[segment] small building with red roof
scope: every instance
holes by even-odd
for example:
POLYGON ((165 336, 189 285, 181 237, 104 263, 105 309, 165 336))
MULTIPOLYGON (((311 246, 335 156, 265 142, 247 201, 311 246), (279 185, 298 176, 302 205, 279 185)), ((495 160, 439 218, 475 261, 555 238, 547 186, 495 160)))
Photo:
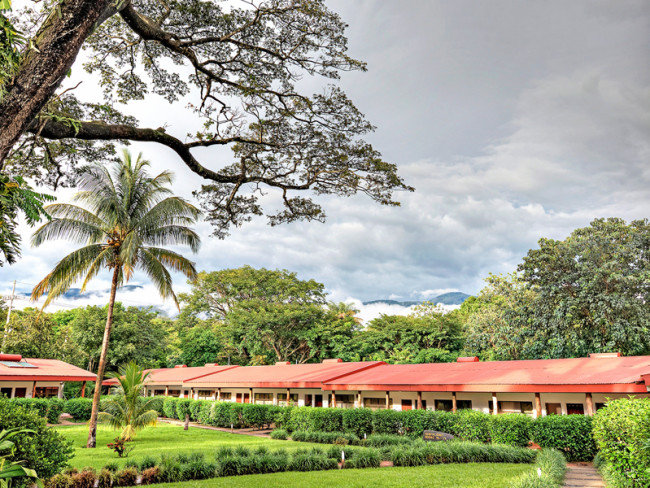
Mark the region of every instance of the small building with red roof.
POLYGON ((25 398, 63 396, 63 387, 65 382, 80 382, 95 381, 95 374, 60 360, 50 359, 25 358, 17 354, 0 354, 0 394, 10 398, 25 398))

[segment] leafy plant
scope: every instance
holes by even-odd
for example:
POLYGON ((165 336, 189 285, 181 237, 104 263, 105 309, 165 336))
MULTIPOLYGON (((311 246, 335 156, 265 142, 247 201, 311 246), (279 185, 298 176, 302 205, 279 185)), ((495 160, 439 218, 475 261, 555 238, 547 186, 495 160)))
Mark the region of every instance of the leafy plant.
POLYGON ((118 436, 112 442, 107 444, 107 447, 115 452, 120 458, 127 457, 129 453, 133 450, 134 446, 127 446, 126 441, 123 437, 118 436))
POLYGON ((11 488, 15 480, 21 482, 25 479, 30 479, 41 487, 42 485, 35 470, 25 466, 21 461, 11 461, 7 459, 7 455, 13 455, 15 449, 15 445, 11 438, 18 434, 35 434, 33 430, 14 428, 0 431, 0 488, 11 488))

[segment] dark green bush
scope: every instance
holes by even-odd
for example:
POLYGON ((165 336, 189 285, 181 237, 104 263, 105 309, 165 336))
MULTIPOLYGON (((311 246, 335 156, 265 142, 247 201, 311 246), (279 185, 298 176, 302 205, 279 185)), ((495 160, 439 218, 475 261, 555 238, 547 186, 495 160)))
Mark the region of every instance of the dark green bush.
POLYGON ((190 414, 190 406, 195 402, 193 399, 185 398, 179 398, 176 403, 175 408, 175 418, 184 421, 186 416, 190 414))
POLYGON ((650 487, 650 397, 642 399, 619 399, 609 401, 606 407, 598 411, 594 419, 593 432, 595 440, 600 451, 599 453, 609 474, 608 478, 617 485, 628 487, 650 487))
POLYGON ((377 410, 373 411, 372 415, 373 433, 382 434, 398 434, 402 429, 401 412, 390 409, 386 410, 377 410))
POLYGON ((492 415, 490 421, 489 426, 490 436, 493 443, 505 444, 523 447, 528 446, 531 435, 533 420, 525 414, 503 414, 501 415, 492 415))
POLYGON ((195 400, 191 402, 189 408, 190 412, 190 419, 195 422, 200 422, 200 412, 204 405, 210 405, 212 402, 209 400, 195 400))
POLYGON ((210 423, 210 417, 211 411, 215 402, 211 401, 204 401, 200 403, 198 415, 198 422, 202 424, 209 425, 210 423))
POLYGON ((163 396, 155 396, 147 398, 149 401, 149 409, 157 411, 159 416, 164 416, 164 412, 163 407, 165 401, 167 397, 163 396))
POLYGON ((90 419, 92 408, 92 398, 74 398, 66 401, 64 405, 64 411, 72 416, 75 421, 87 421, 90 419))
POLYGON ((139 462, 137 466, 141 472, 149 468, 156 466, 156 459, 150 456, 147 456, 142 459, 139 462))
POLYGON ((211 409, 209 420, 210 425, 222 427, 230 427, 230 408, 233 403, 227 402, 215 402, 211 409))
POLYGON ((63 399, 56 398, 49 399, 49 404, 46 416, 47 420, 50 424, 58 424, 60 416, 63 412, 65 403, 63 399))
POLYGON ((176 404, 180 398, 174 397, 166 397, 163 403, 163 415, 168 418, 172 419, 176 418, 176 404))
POLYGON ((283 429, 275 429, 270 433, 270 437, 273 439, 278 440, 285 440, 288 438, 288 434, 287 430, 283 429))
POLYGON ((274 419, 274 413, 269 405, 244 404, 242 410, 242 423, 247 426, 258 428, 266 427, 272 424, 274 419))
POLYGON ((29 410, 34 411, 37 415, 41 417, 45 417, 47 413, 49 407, 49 403, 48 399, 44 398, 14 398, 10 400, 16 404, 24 407, 29 410))
POLYGON ((355 434, 343 432, 333 432, 311 431, 294 431, 291 436, 292 440, 300 442, 306 442, 330 444, 348 445, 349 444, 357 444, 361 441, 355 434))
POLYGON ((292 430, 291 420, 290 422, 292 412, 294 407, 281 407, 277 406, 272 409, 275 413, 274 417, 274 421, 276 428, 281 428, 290 431, 292 430))
POLYGON ((373 426, 372 423, 372 410, 364 408, 355 408, 353 409, 344 409, 342 412, 342 430, 345 432, 349 432, 355 434, 359 437, 363 437, 366 434, 371 434, 373 426))
POLYGON ((310 471, 334 469, 338 469, 338 462, 323 455, 309 454, 301 454, 292 456, 289 463, 288 469, 292 471, 310 471))
POLYGON ((163 455, 158 466, 160 470, 159 476, 160 482, 176 482, 181 481, 181 464, 175 457, 167 455, 163 455))
POLYGON ((423 449, 414 447, 400 446, 392 450, 391 460, 394 466, 418 466, 427 464, 427 460, 423 449))
POLYGON ((486 442, 490 442, 490 425, 491 417, 497 417, 475 410, 465 409, 457 412, 454 416, 454 423, 453 434, 463 440, 488 443, 486 442))
POLYGON ((372 434, 365 439, 361 441, 361 445, 369 447, 373 447, 377 448, 380 447, 400 445, 406 444, 410 444, 414 441, 409 437, 404 436, 389 434, 372 434))
POLYGON ((28 429, 35 433, 21 433, 11 437, 16 449, 6 459, 10 461, 25 461, 25 465, 35 470, 41 478, 46 479, 52 477, 63 469, 74 455, 72 443, 55 430, 46 426, 46 420, 35 413, 5 398, 0 398, 0 429, 8 430, 13 428, 28 429))
POLYGON ((181 465, 180 473, 180 477, 182 481, 193 480, 200 480, 214 477, 217 471, 217 464, 207 461, 201 457, 193 459, 186 463, 181 465))
POLYGON ((557 449, 565 455, 568 461, 591 461, 596 453, 596 446, 592 436, 592 418, 584 415, 549 415, 535 420, 532 425, 532 440, 542 448, 557 449))
POLYGON ((343 468, 376 468, 380 466, 381 460, 380 452, 376 449, 368 448, 356 451, 354 457, 348 461, 344 462, 343 468))
POLYGON ((238 403, 231 403, 230 406, 229 411, 228 426, 232 425, 236 428, 244 427, 245 426, 243 418, 243 414, 244 404, 238 403))

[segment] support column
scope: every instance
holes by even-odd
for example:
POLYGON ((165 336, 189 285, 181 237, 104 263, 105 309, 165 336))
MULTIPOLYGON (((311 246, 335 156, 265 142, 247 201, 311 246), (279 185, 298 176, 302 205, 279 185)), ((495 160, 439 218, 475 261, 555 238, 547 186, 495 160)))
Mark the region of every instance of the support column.
POLYGON ((277 392, 274 392, 273 395, 273 405, 278 405, 278 396, 277 392))
POLYGON ((60 382, 59 387, 58 393, 57 395, 59 399, 62 399, 64 395, 64 382, 60 382))
POLYGON ((213 393, 212 396, 212 401, 216 401, 217 395, 217 391, 216 389, 211 393, 213 393))
POLYGON ((217 395, 216 399, 217 401, 221 401, 221 388, 219 388, 221 387, 217 388, 217 395))
POLYGON ((84 398, 85 396, 86 381, 83 381, 81 387, 81 398, 84 398))
POLYGON ((332 392, 332 401, 331 406, 332 408, 336 408, 336 397, 334 389, 332 392))
POLYGON ((165 387, 165 396, 168 396, 169 394, 169 387, 167 384, 165 387))
POLYGON ((290 390, 288 387, 286 391, 287 399, 287 406, 291 406, 290 391, 290 390))
POLYGON ((316 407, 316 403, 315 398, 316 398, 316 394, 312 394, 311 397, 311 405, 312 407, 316 407))
POLYGON ((498 414, 498 402, 497 398, 496 393, 492 393, 492 400, 493 410, 493 414, 496 415, 498 414))
POLYGON ((589 417, 594 415, 594 405, 592 395, 590 392, 586 393, 586 413, 589 417))
POLYGON ((452 392, 452 413, 456 413, 457 411, 457 397, 456 392, 452 392))
POLYGON ((535 418, 540 418, 542 417, 542 413, 541 394, 539 393, 535 393, 534 402, 535 418))
POLYGON ((390 409, 390 392, 388 391, 386 391, 385 401, 387 410, 390 409))
POLYGON ((358 391, 357 396, 357 408, 361 408, 363 407, 362 400, 361 391, 358 391))
MULTIPOLYGON (((31 398, 35 398, 36 381, 34 381, 32 385, 31 398)), ((25 396, 27 397, 27 392, 25 396)))
POLYGON ((422 393, 423 392, 419 391, 417 393, 417 404, 416 408, 420 411, 423 407, 422 402, 422 393))
POLYGON ((253 388, 249 388, 249 402, 250 404, 254 404, 254 397, 253 388))

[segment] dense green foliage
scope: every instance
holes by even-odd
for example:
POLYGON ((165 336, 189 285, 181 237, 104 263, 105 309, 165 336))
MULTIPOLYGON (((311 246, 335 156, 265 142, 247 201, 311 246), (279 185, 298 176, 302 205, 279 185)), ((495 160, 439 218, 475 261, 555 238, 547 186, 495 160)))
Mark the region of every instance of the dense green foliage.
POLYGON ((596 446, 593 439, 592 430, 592 417, 581 415, 552 415, 536 419, 532 426, 532 440, 543 448, 552 448, 561 451, 569 461, 591 461, 596 453, 596 446))
POLYGON ((594 436, 604 468, 607 472, 607 477, 614 487, 646 487, 650 485, 650 398, 642 399, 619 399, 610 401, 605 408, 598 411, 594 419, 594 436))
POLYGON ((5 398, 0 398, 0 430, 19 429, 26 429, 33 432, 22 432, 12 437, 14 444, 14 450, 6 459, 10 461, 24 461, 25 465, 35 470, 40 477, 46 478, 54 475, 64 467, 72 457, 73 450, 70 443, 59 433, 46 425, 46 420, 37 413, 26 407, 5 398))
POLYGON ((20 405, 36 413, 41 417, 45 417, 47 419, 48 423, 55 424, 59 422, 59 418, 64 409, 64 400, 57 398, 14 398, 9 401, 15 404, 20 405))

